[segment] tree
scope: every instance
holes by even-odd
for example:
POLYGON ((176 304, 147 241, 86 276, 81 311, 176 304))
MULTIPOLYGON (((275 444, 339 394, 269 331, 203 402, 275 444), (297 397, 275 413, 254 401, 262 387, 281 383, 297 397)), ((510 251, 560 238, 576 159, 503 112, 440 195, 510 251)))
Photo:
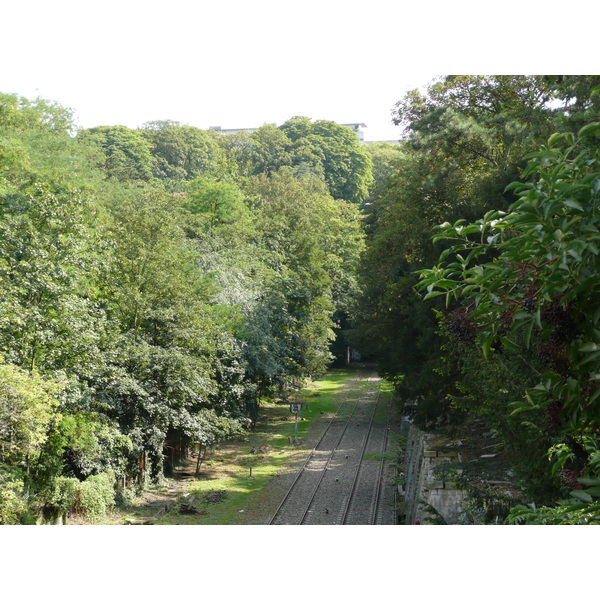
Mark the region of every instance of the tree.
POLYGON ((366 211, 367 243, 362 280, 364 293, 356 335, 366 353, 375 353, 385 374, 402 382, 407 397, 428 397, 427 421, 431 423, 433 414, 448 413, 447 388, 436 374, 442 355, 440 341, 435 334, 437 323, 430 309, 441 308, 434 298, 428 300, 429 308, 426 315, 412 288, 418 279, 414 272, 433 264, 439 254, 429 239, 430 228, 444 221, 475 220, 491 209, 505 210, 515 199, 513 191, 505 187, 519 175, 524 154, 535 149, 541 136, 550 135, 554 113, 548 104, 554 93, 544 78, 517 76, 448 76, 430 84, 425 93, 415 90, 408 93, 396 106, 395 123, 404 126, 408 139, 401 144, 388 169, 388 174, 378 182, 366 211), (438 402, 438 410, 434 410, 434 397, 438 402))
POLYGON ((435 163, 428 178, 440 191, 447 181, 451 184, 449 200, 456 209, 462 209, 464 218, 476 218, 491 208, 504 209, 515 199, 510 194, 505 197, 504 188, 519 175, 523 156, 534 149, 553 132, 552 111, 548 105, 553 93, 542 77, 513 76, 447 76, 429 86, 425 96, 415 89, 396 105, 395 123, 404 127, 411 143, 425 162, 430 155, 435 163))
POLYGON ((200 270, 195 246, 202 232, 190 235, 195 226, 184 209, 181 197, 157 188, 134 188, 114 197, 109 206, 111 220, 105 228, 112 247, 106 280, 102 284, 102 297, 108 315, 117 326, 114 342, 103 365, 89 381, 96 401, 110 418, 116 421, 127 434, 141 457, 142 470, 148 469, 154 478, 162 474, 165 445, 175 440, 180 445, 190 441, 189 431, 182 427, 200 411, 211 410, 219 417, 243 422, 243 396, 236 387, 244 376, 240 359, 241 350, 230 338, 211 307, 212 288, 209 276, 200 270))
POLYGON ((353 321, 352 341, 363 355, 376 359, 380 373, 394 382, 403 399, 412 404, 415 398, 427 398, 427 402, 422 402, 413 418, 422 426, 435 422, 445 402, 447 388, 436 371, 439 367, 440 341, 435 334, 437 324, 431 310, 434 301, 424 305, 414 288, 419 279, 415 271, 431 263, 437 255, 429 239, 431 227, 446 213, 452 210, 447 195, 451 182, 444 186, 430 180, 431 169, 440 164, 431 157, 423 159, 420 153, 405 147, 398 150, 391 166, 391 174, 375 188, 372 202, 365 209, 366 250, 362 256, 359 271, 360 294, 353 321))
POLYGON ((194 214, 205 214, 209 216, 210 224, 214 226, 220 224, 228 224, 249 220, 248 209, 243 198, 243 194, 240 188, 233 184, 203 176, 192 180, 187 188, 187 197, 184 207, 194 214))
POLYGON ((312 122, 306 117, 294 117, 283 124, 280 128, 291 141, 292 164, 301 173, 308 172, 318 175, 322 174, 329 187, 331 195, 337 199, 343 199, 350 203, 360 205, 367 199, 372 180, 372 160, 366 149, 361 146, 355 133, 348 128, 330 121, 320 121, 312 122))
POLYGON ((137 180, 148 181, 152 178, 154 161, 151 151, 151 145, 142 135, 139 131, 133 130, 123 126, 101 126, 79 131, 77 137, 81 143, 96 150, 96 162, 108 175, 120 181, 137 180))
MULTIPOLYGON (((253 199, 252 209, 256 215, 256 230, 262 247, 269 252, 266 257, 268 264, 276 273, 267 301, 274 313, 270 324, 277 324, 280 332, 272 336, 286 348, 288 371, 296 377, 311 377, 320 374, 331 358, 328 346, 333 337, 333 328, 338 325, 342 313, 349 309, 350 297, 354 291, 356 262, 362 247, 362 234, 356 206, 332 199, 324 182, 314 177, 296 178, 291 169, 280 171, 270 177, 258 176, 249 182, 245 192, 253 199)), ((262 312, 260 322, 267 316, 262 312)))
POLYGON ((331 300, 331 280, 323 266, 325 254, 321 248, 323 223, 319 215, 319 207, 333 201, 328 195, 321 182, 314 180, 297 180, 290 171, 280 171, 270 177, 261 175, 250 181, 246 189, 249 196, 255 199, 252 207, 257 216, 256 225, 261 245, 270 252, 267 256, 271 267, 278 273, 274 283, 274 292, 283 298, 284 318, 279 317, 277 321, 282 327, 275 338, 283 341, 287 351, 286 370, 289 375, 298 378, 314 376, 322 372, 329 359, 328 343, 331 338, 331 318, 333 311, 331 300))
POLYGON ((51 421, 57 417, 58 395, 61 390, 60 382, 45 380, 36 372, 31 373, 16 366, 0 362, 0 446, 2 462, 25 468, 29 474, 30 464, 45 442, 51 421))
POLYGON ((360 143, 356 134, 347 127, 328 121, 312 121, 307 117, 294 117, 278 127, 274 125, 264 125, 251 133, 242 131, 233 135, 222 136, 222 143, 230 164, 237 165, 235 178, 264 174, 271 175, 283 168, 291 167, 295 177, 316 177, 326 182, 333 197, 359 206, 366 200, 372 181, 372 164, 371 155, 360 143))
POLYGON ((600 156, 597 145, 585 146, 590 137, 600 133, 600 124, 592 123, 582 128, 576 139, 571 133, 555 134, 539 152, 528 155, 529 163, 523 175, 529 181, 511 184, 519 198, 506 213, 493 210, 474 223, 461 222, 441 224, 434 239, 450 241, 451 246, 441 254, 439 265, 422 272, 421 289, 427 291, 427 297, 442 296, 449 307, 453 298, 460 306, 445 316, 445 327, 456 336, 478 343, 486 360, 494 362, 495 355, 504 356, 523 372, 522 360, 526 361, 524 393, 508 404, 511 416, 525 414, 527 423, 536 422, 541 438, 551 442, 546 449, 555 462, 552 474, 563 473, 562 485, 577 485, 577 475, 599 476, 598 459, 600 452, 597 430, 600 423, 600 393, 597 382, 600 365, 600 343, 597 259, 599 241, 597 208, 600 191, 600 156))
POLYGON ((4 387, 1 394, 4 415, 12 415, 5 426, 10 441, 5 443, 2 461, 11 473, 6 484, 12 491, 25 487, 33 503, 37 493, 66 467, 65 453, 77 447, 77 440, 56 444, 57 432, 66 427, 69 412, 96 417, 89 409, 89 391, 83 381, 102 363, 103 347, 107 340, 106 316, 95 295, 95 278, 100 270, 96 252, 103 252, 92 227, 94 217, 93 190, 100 179, 95 171, 86 166, 87 150, 71 136, 72 128, 66 111, 41 101, 31 103, 12 98, 2 103, 1 136, 15 152, 3 153, 4 172, 0 173, 2 196, 0 207, 0 280, 3 292, 0 302, 0 346, 7 364, 2 366, 4 387))
POLYGON ((290 141, 284 132, 274 125, 265 124, 252 133, 245 153, 238 157, 238 163, 245 164, 244 172, 250 176, 264 173, 268 175, 275 173, 282 167, 291 165, 292 159, 290 155, 290 141))
MULTIPOLYGON (((16 152, 3 154, 4 171, 0 172, 0 188, 3 192, 0 207, 0 281, 4 290, 0 308, 0 347, 9 361, 31 370, 38 369, 45 374, 59 369, 71 371, 79 364, 94 360, 94 349, 103 326, 103 313, 88 294, 84 293, 86 276, 94 271, 96 262, 92 249, 95 245, 86 222, 91 215, 91 186, 85 185, 83 167, 85 156, 77 153, 78 145, 70 138, 68 124, 62 111, 56 109, 56 118, 52 118, 54 108, 41 104, 20 103, 17 98, 10 97, 3 105, 2 137, 16 152), (43 160, 50 147, 56 151, 52 161, 43 160)), ((95 181, 96 174, 91 172, 89 180, 95 181)))
POLYGON ((597 90, 600 85, 600 76, 560 75, 551 75, 543 77, 552 91, 552 96, 555 101, 559 100, 562 104, 554 109, 554 121, 556 130, 562 132, 568 131, 574 134, 584 125, 596 119, 600 109, 600 95, 597 90))
MULTIPOLYGON (((395 144, 388 142, 375 142, 367 145, 366 148, 370 155, 373 163, 373 188, 376 189, 380 186, 384 185, 386 180, 394 175, 395 162, 404 149, 404 145, 399 143, 395 144)), ((373 189, 371 192, 371 200, 373 197, 373 189)))
POLYGON ((224 157, 217 139, 213 133, 191 126, 169 121, 164 122, 152 122, 143 126, 139 133, 150 144, 150 152, 154 158, 153 169, 154 176, 161 180, 188 181, 198 177, 218 173, 222 165, 224 157))

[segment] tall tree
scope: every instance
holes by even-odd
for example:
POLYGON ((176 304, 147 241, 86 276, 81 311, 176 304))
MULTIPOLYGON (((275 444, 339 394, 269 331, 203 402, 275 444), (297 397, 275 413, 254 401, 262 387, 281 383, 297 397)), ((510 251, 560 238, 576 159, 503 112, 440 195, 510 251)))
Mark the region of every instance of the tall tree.
POLYGON ((217 173, 221 167, 224 159, 219 143, 214 132, 206 131, 199 128, 170 121, 164 122, 151 122, 142 127, 140 133, 149 144, 151 153, 154 158, 153 173, 158 179, 179 181, 186 180, 191 180, 199 176, 217 173))
MULTIPOLYGON (((506 211, 518 199, 511 181, 530 179, 534 172, 526 162, 555 129, 569 133, 575 125, 563 107, 573 107, 574 114, 593 109, 596 99, 592 78, 570 81, 548 77, 501 76, 452 76, 433 82, 425 92, 411 91, 396 107, 396 123, 404 125, 407 137, 393 163, 395 171, 376 186, 367 214, 367 250, 363 265, 363 301, 356 333, 366 349, 375 355, 383 373, 395 383, 412 406, 418 424, 431 427, 469 413, 484 416, 500 436, 531 499, 542 502, 556 496, 559 483, 552 475, 546 453, 556 440, 541 411, 507 415, 506 398, 524 395, 536 369, 544 369, 531 351, 499 345, 489 335, 481 341, 485 354, 472 351, 472 342, 494 319, 472 322, 470 312, 483 305, 479 296, 471 304, 460 305, 453 296, 447 305, 439 301, 468 268, 481 275, 479 245, 495 244, 494 233, 483 233, 466 223, 475 223, 491 210, 506 211), (434 268, 440 255, 445 259, 449 242, 440 235, 435 248, 429 238, 429 229, 445 221, 453 222, 456 236, 465 235, 474 245, 460 249, 454 259, 434 268), (440 287, 421 303, 415 293, 418 272, 431 268, 440 287), (565 105, 559 108, 554 101, 560 97, 565 105)), ((522 272, 519 286, 505 274, 500 276, 487 299, 499 309, 504 305, 498 293, 504 283, 518 290, 533 274, 522 272)), ((470 294, 491 290, 483 283, 495 270, 483 269, 483 280, 471 281, 470 294)), ((523 311, 517 323, 529 332, 536 314, 523 311)), ((554 181, 563 172, 554 164, 554 175, 543 173, 541 179, 554 181)), ((592 148, 590 137, 580 140, 581 148, 592 148)), ((508 324, 503 317, 494 321, 500 329, 508 324)), ((573 457, 582 450, 574 444, 573 457)), ((499 243, 492 252, 502 251, 499 243)), ((532 262, 523 257, 516 262, 532 262)), ((511 260, 501 263, 510 268, 511 260)), ((549 360, 559 361, 555 354, 549 360)))
MULTIPOLYGON (((597 384, 600 354, 598 350, 600 310, 597 286, 598 225, 597 208, 600 186, 597 144, 593 150, 584 148, 589 137, 600 133, 600 124, 593 123, 581 128, 576 145, 573 134, 556 134, 541 151, 533 154, 525 174, 534 176, 533 181, 511 186, 519 191, 519 198, 508 212, 491 212, 475 223, 446 223, 439 227, 436 239, 451 240, 452 246, 441 255, 441 262, 432 269, 424 270, 421 286, 431 296, 453 298, 461 305, 445 317, 445 328, 456 338, 480 345, 485 362, 480 360, 480 373, 491 372, 498 362, 508 363, 504 381, 511 381, 510 370, 518 371, 522 381, 520 392, 512 397, 496 399, 487 405, 523 436, 535 429, 536 436, 557 459, 552 473, 569 468, 571 474, 599 476, 600 441, 597 434, 600 394, 597 384)), ((476 403, 488 395, 486 387, 476 389, 472 379, 468 388, 476 403)), ((548 460, 546 479, 551 480, 548 460)), ((462 365, 466 376, 468 365, 462 365)), ((525 480, 533 478, 525 472, 525 480)))
POLYGON ((210 284, 196 266, 194 246, 186 233, 185 216, 179 197, 150 187, 146 190, 133 189, 115 198, 110 205, 112 219, 107 232, 113 247, 103 294, 108 315, 118 323, 118 335, 105 368, 90 381, 97 399, 129 435, 137 449, 149 457, 151 474, 159 476, 163 465, 163 445, 169 436, 182 442, 198 441, 197 421, 206 418, 206 410, 231 421, 231 428, 243 415, 241 394, 229 393, 244 373, 239 365, 235 376, 232 364, 239 360, 241 350, 222 330, 210 308, 210 284))
POLYGON ((82 143, 97 150, 96 159, 98 165, 110 176, 120 181, 135 180, 149 181, 152 177, 154 160, 151 153, 151 145, 138 131, 130 129, 124 126, 100 126, 79 131, 77 137, 82 143))
POLYGON ((294 117, 283 124, 280 128, 292 142, 293 165, 302 172, 307 169, 314 174, 322 174, 329 187, 331 195, 335 198, 360 205, 367 199, 369 188, 372 182, 372 160, 366 149, 360 145, 358 138, 349 128, 331 121, 323 120, 312 122, 306 117, 294 117))

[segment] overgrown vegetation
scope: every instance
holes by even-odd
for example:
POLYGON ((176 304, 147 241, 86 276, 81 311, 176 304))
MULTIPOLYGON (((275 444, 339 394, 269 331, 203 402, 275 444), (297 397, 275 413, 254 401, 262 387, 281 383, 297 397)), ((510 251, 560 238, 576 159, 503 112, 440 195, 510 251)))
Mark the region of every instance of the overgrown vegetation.
MULTIPOLYGON (((584 510, 593 511, 598 473, 598 334, 598 193, 600 189, 598 146, 600 99, 598 77, 455 76, 434 81, 425 92, 411 91, 397 106, 396 121, 406 127, 407 140, 393 161, 395 168, 379 182, 367 216, 367 248, 362 268, 363 293, 355 335, 364 352, 376 356, 384 373, 401 394, 406 411, 423 429, 456 426, 471 416, 479 416, 498 434, 499 450, 508 458, 526 500, 550 507, 574 494, 590 503, 584 510)), ((523 507, 516 522, 527 522, 523 507)), ((556 514, 557 523, 566 512, 563 507, 556 514)))
POLYGON ((288 397, 306 381, 323 375, 333 359, 347 361, 349 345, 375 361, 415 423, 424 428, 454 425, 475 414, 496 432, 528 504, 510 522, 548 521, 583 522, 597 507, 599 468, 598 423, 600 339, 597 279, 598 235, 600 77, 594 76, 446 76, 431 83, 425 92, 412 91, 396 104, 394 120, 405 128, 400 144, 361 145, 349 127, 302 117, 229 136, 171 121, 152 121, 135 130, 115 125, 77 131, 70 112, 51 102, 0 95, 0 523, 32 522, 44 506, 99 515, 135 485, 160 482, 191 449, 198 452, 198 473, 210 448, 245 433, 259 421, 261 403, 288 397), (112 499, 96 486, 114 479, 112 499), (584 504, 553 506, 571 498, 584 504))
MULTIPOLYGON (((255 428, 242 439, 224 443, 211 450, 205 475, 186 484, 186 494, 160 518, 159 524, 206 524, 211 525, 257 523, 267 521, 277 507, 285 490, 280 488, 274 492, 270 485, 276 476, 298 467, 304 459, 311 424, 325 413, 335 413, 340 401, 348 395, 350 389, 356 389, 353 393, 359 394, 362 386, 355 381, 361 371, 335 369, 292 395, 291 400, 304 403, 299 424, 299 446, 293 443, 295 423, 288 404, 279 402, 265 403, 261 411, 261 416, 255 428)), ((157 509, 149 510, 135 501, 120 511, 121 516, 120 523, 123 519, 155 515, 157 509)))
POLYGON ((281 127, 265 126, 251 135, 227 136, 170 121, 149 122, 136 130, 114 125, 75 131, 70 112, 52 103, 3 94, 0 98, 0 455, 3 483, 0 523, 31 522, 31 514, 52 509, 98 516, 113 504, 115 491, 158 481, 193 449, 203 456, 210 447, 242 434, 256 423, 261 402, 287 396, 307 380, 323 374, 332 360, 330 345, 341 322, 346 320, 356 283, 355 273, 363 242, 359 211, 371 178, 371 158, 348 127, 296 117, 281 127), (114 478, 113 499, 97 490, 97 478, 114 478))

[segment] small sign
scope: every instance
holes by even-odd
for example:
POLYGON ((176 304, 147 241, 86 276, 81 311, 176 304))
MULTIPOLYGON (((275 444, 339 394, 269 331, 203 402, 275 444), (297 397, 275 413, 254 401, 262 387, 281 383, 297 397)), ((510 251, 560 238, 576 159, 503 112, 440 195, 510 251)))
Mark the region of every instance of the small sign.
POLYGON ((290 412, 293 414, 297 414, 301 411, 302 407, 302 403, 291 403, 290 406, 290 412))

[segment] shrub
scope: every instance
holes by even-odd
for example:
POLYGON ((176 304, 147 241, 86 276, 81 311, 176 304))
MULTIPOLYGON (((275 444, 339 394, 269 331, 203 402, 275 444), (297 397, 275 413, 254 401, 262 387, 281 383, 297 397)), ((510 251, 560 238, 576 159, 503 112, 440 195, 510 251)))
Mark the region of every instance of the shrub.
POLYGON ((26 512, 27 506, 25 499, 22 494, 23 490, 23 483, 21 479, 6 471, 0 470, 0 525, 5 525, 18 524, 22 515, 26 512))
POLYGON ((72 512, 77 501, 80 483, 76 478, 64 477, 58 477, 54 480, 54 484, 49 495, 45 498, 46 504, 54 508, 59 509, 67 513, 72 512))
POLYGON ((46 508, 57 509, 66 513, 75 513, 92 518, 98 518, 103 516, 115 506, 115 475, 111 472, 104 472, 99 474, 91 476, 84 481, 80 481, 75 478, 63 477, 55 478, 53 485, 43 496, 46 508))
POLYGON ((77 505, 77 512, 91 518, 97 518, 103 516, 115 506, 115 477, 113 473, 107 472, 91 476, 80 484, 77 505))

